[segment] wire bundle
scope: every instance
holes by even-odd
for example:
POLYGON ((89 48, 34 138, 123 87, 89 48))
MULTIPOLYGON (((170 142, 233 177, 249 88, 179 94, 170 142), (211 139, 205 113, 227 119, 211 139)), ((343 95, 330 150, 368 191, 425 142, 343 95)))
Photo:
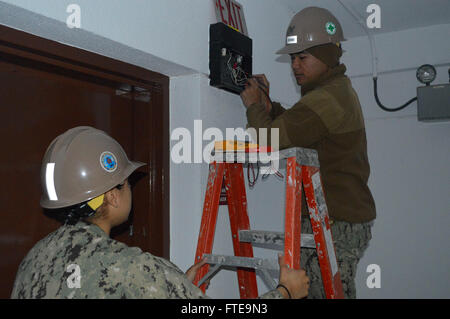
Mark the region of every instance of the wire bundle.
POLYGON ((243 70, 239 62, 235 62, 234 65, 231 65, 231 62, 233 55, 230 51, 229 55, 229 58, 227 62, 227 66, 232 80, 235 85, 239 86, 243 86, 247 83, 248 79, 246 72, 243 70))

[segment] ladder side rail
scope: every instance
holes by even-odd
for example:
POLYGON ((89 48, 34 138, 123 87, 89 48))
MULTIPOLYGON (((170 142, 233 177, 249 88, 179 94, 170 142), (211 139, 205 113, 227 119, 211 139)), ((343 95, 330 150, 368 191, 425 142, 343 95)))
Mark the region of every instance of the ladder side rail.
MULTIPOLYGON (((225 186, 227 193, 227 199, 233 246, 235 256, 248 257, 253 258, 253 249, 251 243, 239 242, 239 230, 250 230, 250 224, 247 209, 247 202, 244 177, 243 176, 243 164, 230 163, 232 164, 226 164, 225 175, 225 186)), ((241 299, 254 299, 258 297, 256 274, 254 269, 244 268, 237 268, 237 274, 239 287, 239 291, 241 299)))
POLYGON ((285 236, 284 251, 285 261, 288 266, 293 269, 300 269, 301 229, 301 209, 302 175, 301 167, 298 163, 296 157, 291 157, 287 159, 286 176, 286 196, 285 219, 285 236))
MULTIPOLYGON (((213 245, 219 204, 220 195, 224 174, 225 163, 220 163, 214 162, 209 165, 209 172, 207 186, 203 208, 203 212, 199 234, 194 264, 200 262, 204 254, 211 254, 213 245)), ((197 285, 201 278, 207 274, 209 270, 209 264, 207 264, 202 267, 198 271, 193 284, 197 285)), ((200 287, 204 293, 206 289, 205 283, 200 287)))
POLYGON ((309 214, 316 244, 316 249, 319 261, 325 293, 327 299, 338 299, 343 298, 343 293, 337 261, 329 221, 329 217, 322 185, 319 168, 315 167, 303 166, 302 171, 306 198, 309 210, 309 214))

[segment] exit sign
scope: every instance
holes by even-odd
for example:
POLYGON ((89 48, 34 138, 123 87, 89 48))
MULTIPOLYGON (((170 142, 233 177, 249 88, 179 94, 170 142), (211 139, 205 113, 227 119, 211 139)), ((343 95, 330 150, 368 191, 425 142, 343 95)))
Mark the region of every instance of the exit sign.
POLYGON ((222 22, 227 25, 240 32, 248 36, 248 33, 244 14, 243 10, 243 6, 237 2, 233 0, 213 0, 215 4, 216 15, 218 20, 218 22, 222 22))

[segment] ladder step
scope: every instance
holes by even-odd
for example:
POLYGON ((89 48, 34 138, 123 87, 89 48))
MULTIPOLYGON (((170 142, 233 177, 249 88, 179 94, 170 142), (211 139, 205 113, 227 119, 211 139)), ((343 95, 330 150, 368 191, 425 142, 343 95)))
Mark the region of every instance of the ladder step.
MULTIPOLYGON (((265 245, 269 246, 274 249, 284 251, 284 232, 257 231, 259 230, 239 230, 239 238, 240 242, 244 242, 248 243, 265 245)), ((301 248, 316 248, 316 246, 313 234, 301 234, 301 248)))
POLYGON ((272 270, 279 270, 278 260, 272 259, 267 259, 246 257, 230 256, 224 255, 220 255, 204 254, 204 259, 205 257, 207 263, 216 265, 237 267, 257 269, 272 270))
POLYGON ((213 265, 209 271, 199 282, 199 287, 208 280, 212 278, 219 270, 223 266, 227 266, 249 268, 255 269, 255 271, 261 278, 267 286, 271 290, 275 289, 277 285, 275 281, 271 275, 270 276, 270 271, 279 271, 279 266, 277 261, 275 260, 257 258, 217 255, 205 254, 204 257, 209 264, 213 265))
POLYGON ((299 148, 294 148, 290 149, 287 149, 275 152, 255 152, 249 153, 237 151, 220 151, 214 150, 213 155, 213 161, 220 163, 257 163, 266 164, 272 161, 279 161, 294 157, 295 157, 298 164, 319 168, 320 164, 318 158, 318 154, 316 150, 299 148))

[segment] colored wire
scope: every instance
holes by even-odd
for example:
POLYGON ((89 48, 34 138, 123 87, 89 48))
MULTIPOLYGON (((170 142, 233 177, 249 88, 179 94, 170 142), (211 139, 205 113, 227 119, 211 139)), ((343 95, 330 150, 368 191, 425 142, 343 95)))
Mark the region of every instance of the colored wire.
POLYGON ((250 189, 254 187, 259 176, 259 164, 257 163, 256 162, 257 168, 256 167, 257 172, 255 176, 255 169, 252 163, 249 163, 248 167, 247 168, 247 176, 250 189), (252 172, 253 178, 252 180, 250 177, 250 171, 252 172))
POLYGON ((417 100, 417 97, 413 98, 406 103, 399 107, 395 108, 388 108, 381 103, 378 96, 378 92, 377 77, 375 77, 373 78, 374 86, 374 93, 375 99, 379 107, 385 111, 390 112, 394 112, 399 111, 405 108, 413 102, 417 100))

